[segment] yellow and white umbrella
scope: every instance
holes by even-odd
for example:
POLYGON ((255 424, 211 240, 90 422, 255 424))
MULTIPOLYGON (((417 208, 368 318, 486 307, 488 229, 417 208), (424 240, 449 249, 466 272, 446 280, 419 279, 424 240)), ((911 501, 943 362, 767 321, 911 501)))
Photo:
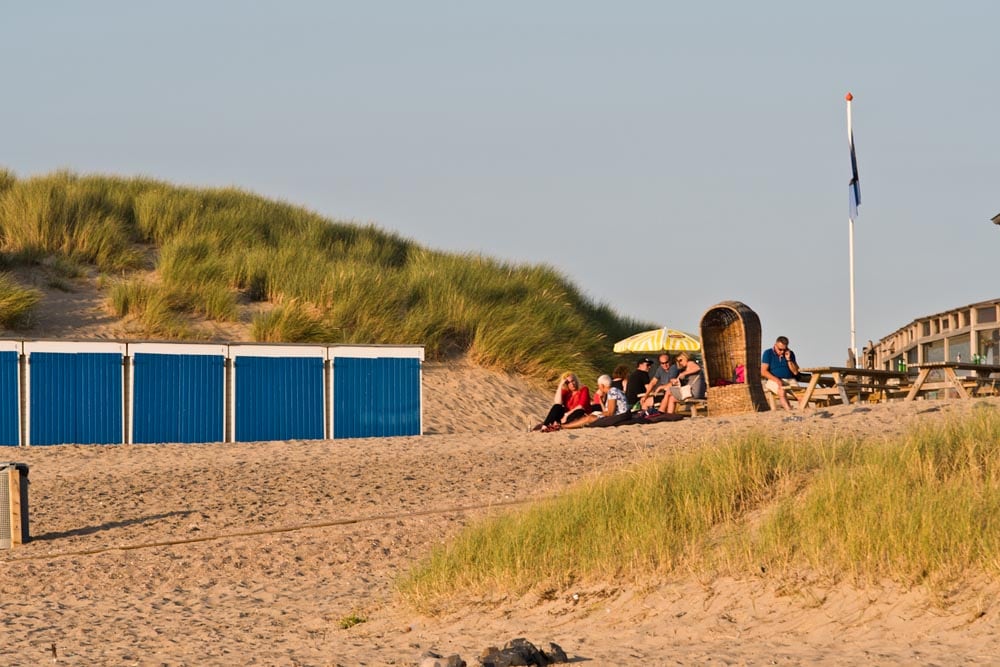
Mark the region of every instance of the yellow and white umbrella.
POLYGON ((662 328, 639 333, 617 342, 613 349, 615 353, 625 353, 691 352, 698 352, 701 348, 699 337, 677 330, 666 328, 662 328))

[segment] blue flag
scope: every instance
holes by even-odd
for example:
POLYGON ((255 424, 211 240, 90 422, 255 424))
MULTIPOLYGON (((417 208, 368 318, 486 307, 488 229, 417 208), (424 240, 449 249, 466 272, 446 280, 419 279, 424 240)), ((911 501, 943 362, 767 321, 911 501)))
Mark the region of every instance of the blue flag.
POLYGON ((852 176, 849 186, 849 215, 851 220, 856 219, 858 212, 858 208, 861 202, 860 197, 860 192, 858 168, 853 136, 853 130, 849 135, 850 153, 852 176))

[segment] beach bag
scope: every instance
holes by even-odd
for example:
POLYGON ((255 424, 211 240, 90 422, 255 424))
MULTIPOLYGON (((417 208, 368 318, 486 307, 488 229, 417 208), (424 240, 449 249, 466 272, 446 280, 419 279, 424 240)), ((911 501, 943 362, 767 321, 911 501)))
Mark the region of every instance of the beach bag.
POLYGON ((679 401, 684 401, 692 398, 692 387, 689 385, 683 385, 679 386, 670 387, 670 390, 675 399, 679 401))

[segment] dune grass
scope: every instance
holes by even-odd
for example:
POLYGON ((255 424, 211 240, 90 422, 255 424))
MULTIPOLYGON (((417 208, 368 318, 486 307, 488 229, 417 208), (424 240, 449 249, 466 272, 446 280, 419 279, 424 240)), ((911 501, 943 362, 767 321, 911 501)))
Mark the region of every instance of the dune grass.
POLYGON ((572 582, 609 579, 635 581, 684 572, 715 575, 787 577, 803 570, 835 580, 893 580, 908 585, 954 581, 973 571, 996 575, 1000 569, 1000 421, 995 409, 981 409, 964 420, 914 430, 895 441, 845 439, 805 444, 755 432, 684 454, 650 460, 631 469, 583 483, 558 497, 470 526, 451 541, 439 547, 398 582, 401 593, 416 606, 431 611, 457 592, 477 594, 524 593, 535 588, 563 587, 572 582))
POLYGON ((611 351, 613 341, 654 325, 623 318, 607 306, 594 303, 550 267, 508 264, 477 255, 459 255, 433 251, 375 227, 332 221, 309 211, 239 190, 182 188, 147 179, 76 175, 65 171, 19 181, 10 171, 0 171, 0 251, 9 261, 24 264, 57 261, 93 266, 114 279, 114 293, 108 296, 111 309, 123 316, 129 282, 141 271, 155 270, 156 280, 128 312, 144 321, 148 334, 166 338, 198 335, 183 325, 184 315, 199 315, 228 322, 240 318, 240 304, 266 300, 276 305, 252 324, 256 341, 423 344, 430 360, 465 353, 482 365, 548 380, 569 369, 589 379, 621 362, 611 351))
POLYGON ((104 270, 113 271, 138 267, 141 255, 133 245, 137 239, 131 224, 130 193, 117 182, 103 179, 82 179, 61 171, 52 176, 8 183, 0 193, 0 238, 5 252, 12 252, 24 257, 42 257, 55 254, 90 263, 104 270))
POLYGON ((906 584, 949 582, 960 577, 969 569, 997 574, 1000 559, 1000 417, 992 409, 979 409, 968 419, 916 429, 896 443, 864 443, 846 449, 816 470, 807 488, 795 497, 782 499, 757 532, 743 541, 750 551, 765 555, 768 562, 782 567, 806 562, 813 570, 865 581, 887 578, 906 584))
POLYGON ((318 315, 300 302, 293 300, 285 304, 279 305, 269 312, 258 315, 253 321, 252 328, 254 340, 264 342, 277 342, 291 340, 314 343, 337 343, 335 332, 325 327, 318 315))
POLYGON ((40 301, 41 295, 37 290, 21 286, 7 273, 0 273, 0 327, 13 328, 22 325, 29 316, 33 307, 40 301))
POLYGON ((114 281, 108 290, 108 299, 112 312, 119 317, 131 317, 141 325, 143 333, 147 336, 169 338, 185 338, 189 334, 185 322, 179 315, 180 301, 161 286, 138 279, 114 281))

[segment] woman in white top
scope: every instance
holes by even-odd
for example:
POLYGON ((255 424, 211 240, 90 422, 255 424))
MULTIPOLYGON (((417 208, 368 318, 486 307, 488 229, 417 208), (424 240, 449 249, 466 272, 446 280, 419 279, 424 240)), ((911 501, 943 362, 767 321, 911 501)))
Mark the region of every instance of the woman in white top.
POLYGON ((623 391, 617 387, 612 386, 612 378, 605 374, 598 378, 595 396, 600 402, 601 409, 594 411, 582 418, 562 426, 563 429, 584 427, 589 426, 595 427, 616 425, 631 420, 627 399, 623 391))

